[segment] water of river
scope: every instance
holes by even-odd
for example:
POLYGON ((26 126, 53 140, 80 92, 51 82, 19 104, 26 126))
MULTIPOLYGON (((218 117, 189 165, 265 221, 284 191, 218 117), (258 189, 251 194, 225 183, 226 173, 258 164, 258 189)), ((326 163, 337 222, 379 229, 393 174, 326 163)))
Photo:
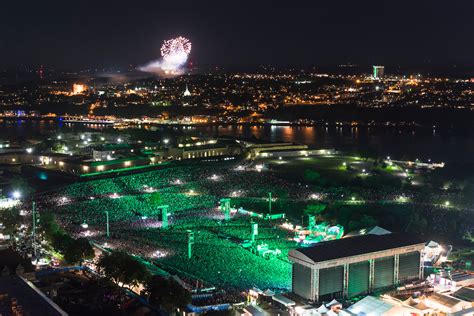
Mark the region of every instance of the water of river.
MULTIPOLYGON (((353 150, 370 148, 382 154, 398 158, 403 156, 410 159, 430 159, 434 161, 457 162, 473 162, 474 154, 474 136, 460 133, 421 128, 370 127, 330 126, 270 126, 229 125, 218 127, 218 136, 225 136, 249 138, 254 137, 267 141, 280 141, 301 143, 320 148, 335 148, 341 150, 353 150)), ((0 124, 0 139, 25 138, 38 138, 42 135, 53 133, 93 131, 111 131, 112 127, 97 125, 66 124, 53 120, 40 120, 36 121, 22 120, 2 120, 0 124)), ((157 128, 157 133, 169 133, 175 131, 180 134, 186 134, 206 136, 216 135, 216 126, 170 127, 161 126, 157 128)))

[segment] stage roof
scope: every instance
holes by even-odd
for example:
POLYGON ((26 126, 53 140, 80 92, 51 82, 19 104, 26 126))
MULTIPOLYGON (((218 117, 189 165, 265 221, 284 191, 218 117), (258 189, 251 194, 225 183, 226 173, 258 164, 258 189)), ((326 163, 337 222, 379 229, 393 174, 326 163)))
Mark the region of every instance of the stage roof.
POLYGON ((290 251, 290 258, 293 251, 298 252, 315 262, 320 262, 342 258, 360 255, 413 245, 422 244, 425 242, 418 237, 410 234, 402 233, 390 233, 392 234, 376 235, 365 235, 357 236, 335 240, 322 242, 306 248, 300 248, 290 251))

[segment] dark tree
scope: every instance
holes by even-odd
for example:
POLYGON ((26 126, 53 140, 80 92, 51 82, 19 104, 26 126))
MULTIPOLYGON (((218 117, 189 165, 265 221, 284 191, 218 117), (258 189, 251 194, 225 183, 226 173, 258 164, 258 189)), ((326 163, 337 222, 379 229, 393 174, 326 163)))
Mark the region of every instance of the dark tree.
POLYGON ((105 276, 121 286, 136 286, 140 283, 144 282, 148 279, 149 275, 148 271, 144 265, 126 253, 124 252, 118 251, 107 254, 103 254, 99 259, 98 264, 99 271, 105 274, 105 276))
POLYGON ((146 285, 146 291, 149 297, 149 302, 154 305, 159 306, 166 311, 171 312, 177 308, 183 308, 191 302, 191 295, 189 291, 185 289, 178 283, 174 279, 170 278, 166 278, 159 276, 154 276, 150 278, 146 285))
POLYGON ((92 259, 94 256, 94 251, 88 240, 85 238, 78 238, 71 243, 67 246, 64 252, 64 257, 66 261, 72 264, 77 263, 85 259, 92 259))

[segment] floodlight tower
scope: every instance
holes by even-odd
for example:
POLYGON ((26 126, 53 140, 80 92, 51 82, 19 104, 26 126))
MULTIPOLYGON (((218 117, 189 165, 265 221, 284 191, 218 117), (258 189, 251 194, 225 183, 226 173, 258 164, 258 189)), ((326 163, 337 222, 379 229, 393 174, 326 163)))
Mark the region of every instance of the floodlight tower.
POLYGON ((194 232, 190 230, 187 230, 187 235, 188 253, 188 259, 191 259, 192 257, 192 246, 194 243, 194 232))
POLYGON ((252 221, 251 226, 251 240, 253 245, 255 243, 255 239, 258 234, 258 223, 253 223, 252 221))
POLYGON ((273 213, 272 212, 272 194, 271 192, 267 193, 269 194, 269 214, 273 213))
POLYGON ((32 234, 33 240, 35 239, 36 231, 36 205, 34 200, 32 203, 32 234))
POLYGON ((106 237, 110 237, 109 221, 109 212, 107 211, 105 211, 106 219, 106 237))
POLYGON ((308 230, 313 231, 313 230, 315 227, 315 216, 313 215, 308 215, 308 230))
POLYGON ((32 201, 32 246, 34 253, 35 259, 36 257, 36 222, 36 205, 35 201, 32 201))
POLYGON ((224 198, 220 200, 220 205, 221 211, 225 212, 224 213, 224 218, 226 221, 230 219, 230 205, 231 199, 229 198, 224 198))
POLYGON ((169 205, 163 205, 158 207, 158 209, 160 209, 162 213, 162 228, 168 228, 169 224, 168 219, 169 212, 168 214, 169 205))

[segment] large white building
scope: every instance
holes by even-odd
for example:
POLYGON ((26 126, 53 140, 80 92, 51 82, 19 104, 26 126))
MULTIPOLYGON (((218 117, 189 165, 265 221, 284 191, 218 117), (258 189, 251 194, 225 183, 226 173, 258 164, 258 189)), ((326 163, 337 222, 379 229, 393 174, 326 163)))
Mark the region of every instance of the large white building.
POLYGON ((377 290, 390 288, 400 284, 423 278, 423 265, 421 253, 425 246, 424 242, 418 238, 404 233, 390 233, 381 235, 369 234, 356 236, 330 241, 322 242, 311 247, 295 249, 290 251, 288 257, 293 264, 292 269, 292 288, 294 293, 306 299, 314 301, 328 300, 341 297, 352 297, 373 292, 377 290))

